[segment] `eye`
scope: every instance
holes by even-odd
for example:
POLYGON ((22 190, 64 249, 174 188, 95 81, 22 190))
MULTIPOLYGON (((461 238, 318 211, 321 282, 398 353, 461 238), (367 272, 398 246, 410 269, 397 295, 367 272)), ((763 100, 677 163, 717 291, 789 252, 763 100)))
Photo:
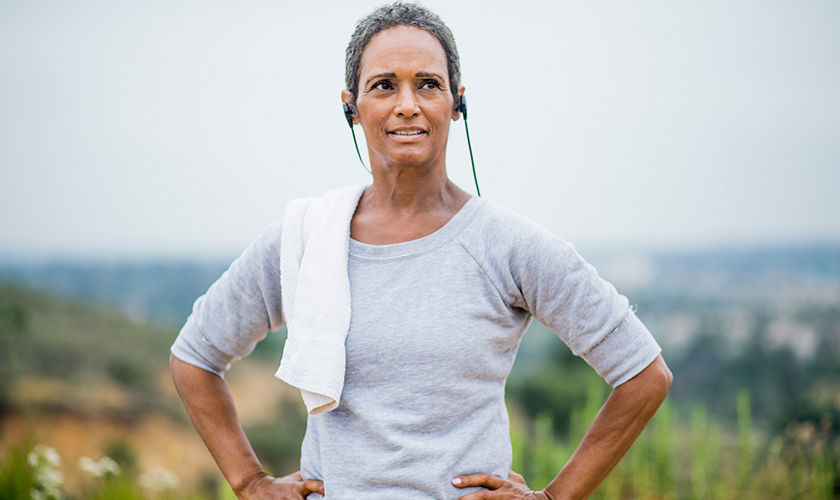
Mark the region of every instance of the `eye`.
POLYGON ((379 81, 378 81, 372 85, 371 90, 375 89, 384 90, 390 90, 394 88, 389 80, 381 80, 379 81))
POLYGON ((442 87, 441 86, 436 80, 432 79, 428 79, 423 81, 420 88, 428 90, 433 89, 439 89, 442 87))

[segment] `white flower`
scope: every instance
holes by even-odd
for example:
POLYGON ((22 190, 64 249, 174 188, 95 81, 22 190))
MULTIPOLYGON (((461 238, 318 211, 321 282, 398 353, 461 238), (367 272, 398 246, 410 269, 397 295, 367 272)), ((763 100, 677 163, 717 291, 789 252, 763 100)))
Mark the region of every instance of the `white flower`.
POLYGON ((120 473, 121 471, 119 464, 114 460, 108 456, 104 456, 99 460, 99 465, 101 469, 105 474, 116 475, 120 473))
POLYGON ((98 470, 97 463, 87 456, 83 456, 79 459, 78 464, 81 470, 95 477, 98 477, 98 470))
POLYGON ((38 444, 27 454, 27 461, 32 468, 35 482, 35 486, 31 492, 32 498, 38 500, 58 499, 62 497, 61 489, 64 479, 63 474, 57 470, 61 462, 60 457, 55 449, 46 446, 42 444, 38 444))
POLYGON ((52 489, 56 489, 60 488, 63 483, 64 479, 63 475, 60 471, 53 469, 45 469, 40 477, 42 483, 48 490, 52 489))
POLYGON ((47 465, 53 468, 59 467, 61 463, 60 456, 54 448, 43 446, 42 455, 44 458, 47 465))
POLYGON ((138 483, 143 487, 158 492, 169 490, 173 490, 177 488, 179 484, 179 477, 172 471, 161 468, 154 468, 138 476, 138 483))
POLYGON ((108 475, 115 475, 119 474, 121 470, 117 462, 111 458, 106 456, 101 458, 99 461, 95 461, 88 457, 84 456, 79 459, 78 465, 86 473, 95 478, 99 478, 108 475))
POLYGON ((34 468, 46 467, 55 468, 59 466, 61 462, 60 457, 55 449, 42 444, 38 444, 28 453, 27 458, 30 466, 34 468))

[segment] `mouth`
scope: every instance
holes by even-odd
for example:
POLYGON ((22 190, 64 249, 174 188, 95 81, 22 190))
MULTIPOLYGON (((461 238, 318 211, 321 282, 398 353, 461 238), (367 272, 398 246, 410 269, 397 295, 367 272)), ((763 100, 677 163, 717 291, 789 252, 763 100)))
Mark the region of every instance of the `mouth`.
POLYGON ((389 131, 388 134, 394 138, 408 140, 418 138, 428 133, 424 130, 419 128, 410 127, 412 128, 400 128, 389 131))

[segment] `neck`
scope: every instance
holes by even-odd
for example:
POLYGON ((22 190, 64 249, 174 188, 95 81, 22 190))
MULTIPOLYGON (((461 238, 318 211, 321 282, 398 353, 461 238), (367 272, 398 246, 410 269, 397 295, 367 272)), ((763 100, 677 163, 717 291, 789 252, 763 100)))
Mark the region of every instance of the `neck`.
POLYGON ((407 166, 372 163, 373 185, 365 191, 362 201, 379 211, 405 214, 434 212, 449 207, 462 197, 457 194, 462 191, 447 178, 444 158, 440 158, 434 165, 407 166))
POLYGON ((391 166, 373 163, 374 182, 363 194, 351 221, 351 237, 365 243, 381 245, 413 240, 430 234, 442 227, 469 199, 470 195, 459 188, 447 178, 443 162, 436 168, 423 168, 419 166, 391 166))

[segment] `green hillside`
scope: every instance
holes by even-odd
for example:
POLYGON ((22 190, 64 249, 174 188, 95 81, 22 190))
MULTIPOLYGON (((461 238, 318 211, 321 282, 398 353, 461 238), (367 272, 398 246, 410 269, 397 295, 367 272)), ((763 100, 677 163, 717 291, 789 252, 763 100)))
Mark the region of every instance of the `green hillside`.
POLYGON ((167 369, 167 351, 175 332, 138 322, 103 308, 72 300, 55 298, 7 284, 0 284, 0 351, 3 357, 0 368, 3 391, 0 397, 4 411, 20 410, 63 411, 91 414, 102 409, 90 406, 93 395, 86 395, 85 387, 112 384, 125 390, 128 397, 120 408, 109 408, 125 418, 136 418, 150 411, 164 411, 173 415, 180 415, 180 411, 164 398, 156 381, 167 369), (34 395, 32 401, 20 400, 28 396, 20 394, 18 384, 29 378, 60 381, 77 390, 79 398, 69 398, 66 394, 54 399, 48 394, 34 395), (38 408, 23 408, 29 403, 35 404, 38 408))
MULTIPOLYGON (((35 472, 28 466, 24 450, 52 447, 62 459, 58 470, 63 476, 63 498, 127 498, 161 497, 144 486, 155 473, 161 481, 175 476, 176 497, 212 498, 226 487, 198 436, 192 428, 171 383, 168 366, 168 349, 178 330, 138 321, 103 306, 77 300, 57 297, 0 282, 0 483, 0 498, 30 498, 28 489, 19 494, 10 485, 20 483, 14 478, 35 472), (83 456, 96 460, 106 456, 116 459, 122 471, 116 484, 93 477, 78 462, 83 456), (121 488, 130 494, 103 493, 111 488, 121 488)), ((298 394, 272 376, 282 348, 283 335, 271 334, 248 359, 237 364, 226 376, 240 410, 240 418, 256 449, 270 470, 296 470, 305 420, 298 394)))

